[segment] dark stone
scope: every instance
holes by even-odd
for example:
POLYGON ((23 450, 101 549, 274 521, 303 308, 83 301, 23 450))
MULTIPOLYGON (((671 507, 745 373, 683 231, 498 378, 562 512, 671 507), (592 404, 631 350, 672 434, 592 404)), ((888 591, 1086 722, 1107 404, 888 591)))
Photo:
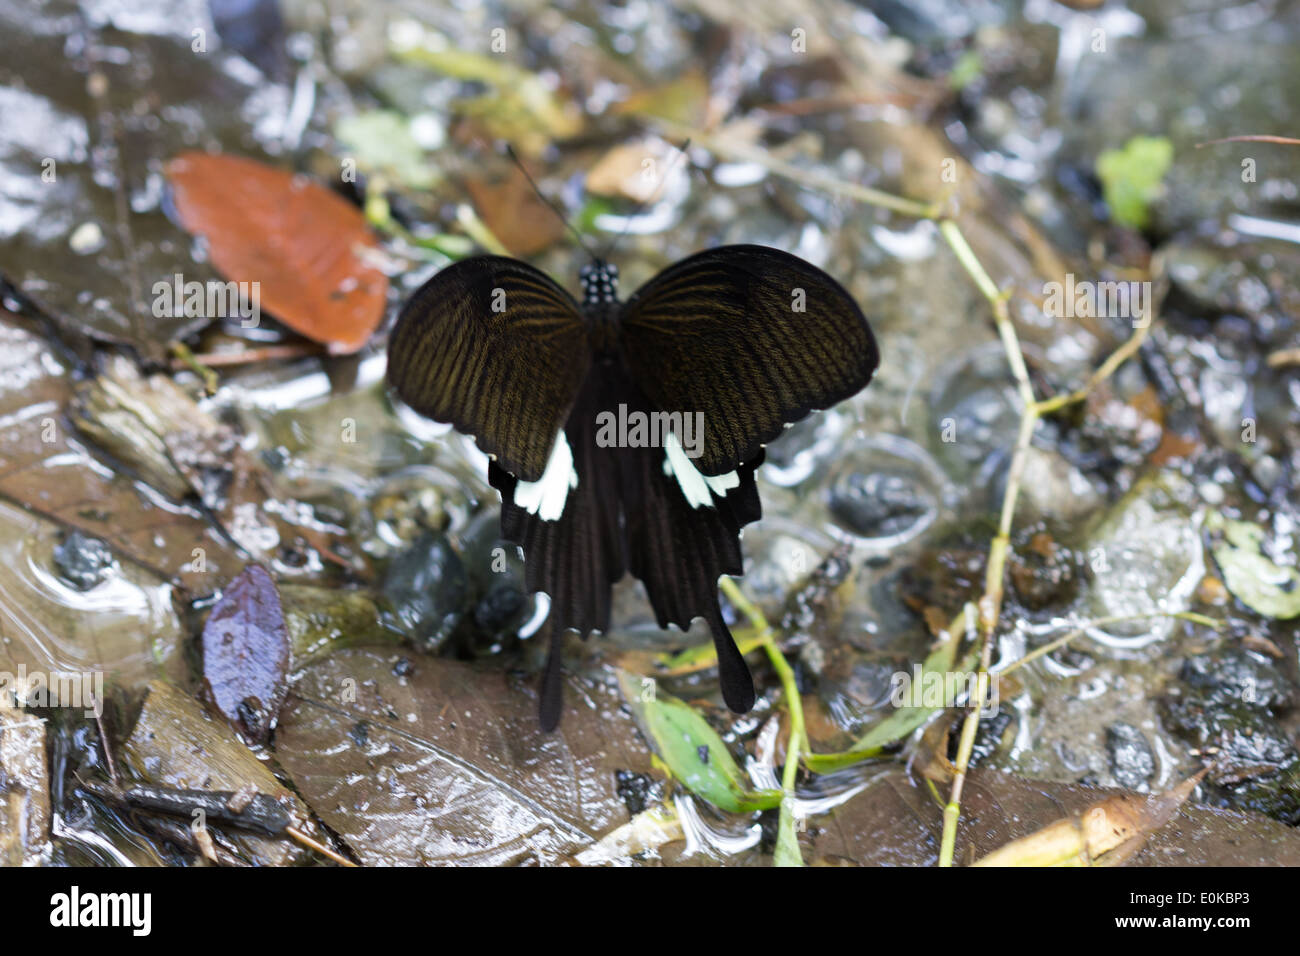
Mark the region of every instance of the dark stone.
POLYGON ((113 556, 107 545, 101 540, 76 531, 69 531, 55 547, 53 554, 55 566, 61 577, 79 591, 88 591, 103 581, 113 564, 113 556))
POLYGON ((1110 757, 1111 771, 1118 783, 1129 789, 1137 789, 1148 782, 1155 773, 1155 758, 1149 743, 1142 732, 1130 724, 1118 723, 1106 728, 1106 747, 1110 757))

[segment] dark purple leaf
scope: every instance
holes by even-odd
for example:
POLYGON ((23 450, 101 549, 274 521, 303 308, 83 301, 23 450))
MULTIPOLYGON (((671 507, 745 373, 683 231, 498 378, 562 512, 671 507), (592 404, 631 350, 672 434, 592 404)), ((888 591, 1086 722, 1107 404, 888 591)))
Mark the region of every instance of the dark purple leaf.
POLYGON ((289 635, 278 589, 268 570, 256 564, 247 566, 227 587, 209 617, 203 632, 204 677, 212 700, 223 715, 253 743, 264 743, 274 726, 286 691, 285 677, 289 664, 289 635))

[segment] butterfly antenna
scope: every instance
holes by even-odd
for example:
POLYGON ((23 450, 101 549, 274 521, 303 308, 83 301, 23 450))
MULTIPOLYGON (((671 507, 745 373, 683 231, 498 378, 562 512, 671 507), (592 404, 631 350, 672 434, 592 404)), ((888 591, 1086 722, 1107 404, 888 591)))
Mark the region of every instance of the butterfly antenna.
POLYGON ((688 138, 682 145, 669 163, 652 194, 639 202, 631 214, 627 217, 623 230, 609 241, 598 258, 602 261, 606 259, 616 245, 628 234, 635 219, 648 204, 656 200, 666 183, 678 160, 686 154, 691 142, 688 138))
POLYGON ((595 254, 581 234, 568 220, 562 210, 543 193, 516 153, 512 145, 507 142, 506 149, 509 156, 518 168, 541 201, 556 215, 588 255, 595 259, 595 254))

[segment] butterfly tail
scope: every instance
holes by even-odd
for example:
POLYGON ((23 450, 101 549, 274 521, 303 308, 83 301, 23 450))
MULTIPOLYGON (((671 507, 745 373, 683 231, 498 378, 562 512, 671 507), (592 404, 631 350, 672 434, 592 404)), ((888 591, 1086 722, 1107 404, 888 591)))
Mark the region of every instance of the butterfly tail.
POLYGON ((706 617, 712 634, 718 660, 719 680, 723 698, 729 709, 738 714, 746 713, 754 706, 755 692, 751 673, 746 662, 737 647, 716 602, 706 617))
POLYGON ((559 724, 563 708, 562 653, 564 628, 552 625, 549 650, 543 676, 539 709, 539 718, 542 731, 552 732, 559 724))

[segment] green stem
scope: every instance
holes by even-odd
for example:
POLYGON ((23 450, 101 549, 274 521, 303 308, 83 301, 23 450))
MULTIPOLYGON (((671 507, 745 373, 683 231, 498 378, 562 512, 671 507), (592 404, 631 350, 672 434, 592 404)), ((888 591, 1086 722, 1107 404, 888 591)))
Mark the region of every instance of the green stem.
MULTIPOLYGON (((783 797, 780 810, 779 833, 792 833, 794 824, 792 816, 796 781, 801 748, 811 749, 808 745, 802 702, 794 672, 781 650, 763 612, 747 598, 732 578, 724 576, 718 586, 734 607, 749 619, 782 685, 791 724, 782 781, 783 797)), ((797 843, 793 850, 797 855, 797 843)))

